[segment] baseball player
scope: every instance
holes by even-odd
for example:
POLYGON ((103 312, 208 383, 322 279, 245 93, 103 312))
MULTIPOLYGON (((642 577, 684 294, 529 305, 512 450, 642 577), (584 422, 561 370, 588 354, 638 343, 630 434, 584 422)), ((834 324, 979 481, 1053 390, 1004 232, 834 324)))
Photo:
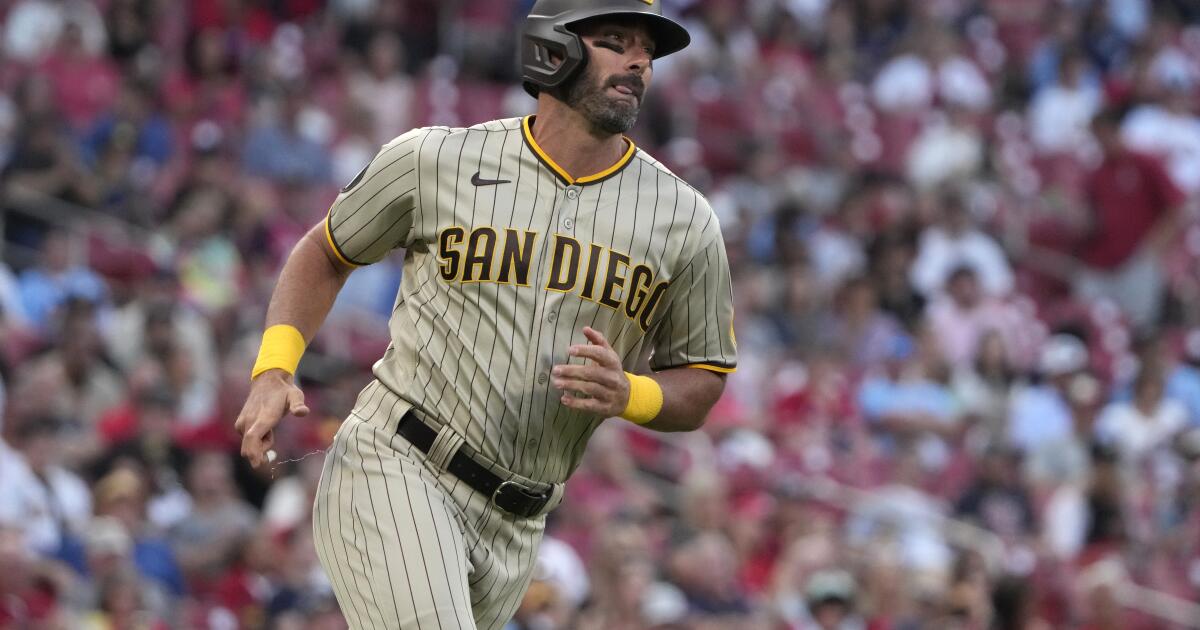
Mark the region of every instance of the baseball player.
POLYGON ((524 88, 537 98, 536 115, 458 128, 433 127, 413 130, 393 140, 342 190, 327 215, 291 252, 274 291, 249 396, 237 421, 244 456, 257 467, 272 446, 272 430, 283 416, 308 413, 291 375, 353 268, 377 262, 397 247, 405 250, 405 271, 390 322, 391 342, 328 451, 312 515, 317 551, 348 621, 355 628, 502 628, 515 612, 531 577, 547 514, 561 499, 564 483, 579 463, 589 437, 603 420, 618 417, 661 432, 698 429, 736 365, 731 283, 721 232, 707 200, 623 135, 635 122, 652 75, 652 61, 686 47, 690 36, 652 0, 538 0, 526 20, 521 51, 524 88), (650 374, 631 373, 648 358, 650 374))

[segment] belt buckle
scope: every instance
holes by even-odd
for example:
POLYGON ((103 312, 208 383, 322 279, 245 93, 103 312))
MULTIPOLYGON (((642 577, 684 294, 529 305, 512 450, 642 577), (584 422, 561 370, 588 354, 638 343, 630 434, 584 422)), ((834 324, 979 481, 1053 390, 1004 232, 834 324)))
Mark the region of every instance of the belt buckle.
MULTIPOLYGON (((507 511, 511 511, 499 505, 498 500, 500 493, 507 487, 512 487, 518 492, 531 499, 541 501, 540 505, 536 506, 539 511, 543 507, 549 495, 545 493, 538 494, 534 494, 519 483, 511 480, 505 480, 493 492, 491 498, 491 503, 507 511)), ((521 513, 517 516, 528 518, 533 517, 533 513, 521 513)))

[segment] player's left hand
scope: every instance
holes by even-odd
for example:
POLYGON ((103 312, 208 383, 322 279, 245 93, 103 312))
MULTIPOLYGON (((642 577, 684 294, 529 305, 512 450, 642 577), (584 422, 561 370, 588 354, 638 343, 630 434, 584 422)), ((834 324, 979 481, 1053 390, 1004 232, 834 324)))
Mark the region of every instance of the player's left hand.
POLYGON ((620 358, 602 333, 590 327, 584 327, 583 333, 590 343, 573 345, 568 350, 569 356, 587 359, 587 365, 567 364, 556 365, 552 371, 552 385, 564 392, 560 402, 567 407, 596 414, 605 417, 616 417, 625 411, 630 395, 629 382, 624 372, 620 358))

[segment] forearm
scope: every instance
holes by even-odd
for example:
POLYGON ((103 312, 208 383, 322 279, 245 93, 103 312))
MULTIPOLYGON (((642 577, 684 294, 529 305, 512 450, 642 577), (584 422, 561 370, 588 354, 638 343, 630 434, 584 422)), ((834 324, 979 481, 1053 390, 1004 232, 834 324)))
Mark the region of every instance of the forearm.
POLYGON ((723 393, 725 382, 725 375, 707 370, 687 367, 660 371, 649 375, 663 390, 663 405, 659 414, 651 421, 642 425, 653 430, 663 432, 679 432, 696 430, 702 426, 709 412, 723 393))
POLYGON ((337 260, 330 251, 325 239, 323 225, 317 225, 306 234, 292 251, 282 270, 268 307, 265 327, 283 324, 292 326, 299 330, 306 342, 310 342, 324 321, 353 268, 337 260))
POLYGON ((1186 215, 1183 207, 1177 207, 1169 210, 1147 233, 1143 241, 1145 247, 1152 252, 1162 252, 1168 248, 1184 224, 1184 220, 1186 215))

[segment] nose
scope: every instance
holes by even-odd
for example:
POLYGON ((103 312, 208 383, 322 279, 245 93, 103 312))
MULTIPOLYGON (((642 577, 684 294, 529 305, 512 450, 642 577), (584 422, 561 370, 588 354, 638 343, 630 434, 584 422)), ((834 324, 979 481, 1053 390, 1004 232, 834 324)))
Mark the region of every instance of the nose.
POLYGON ((650 66, 652 59, 651 55, 642 48, 637 47, 631 56, 627 63, 627 69, 632 72, 640 75, 650 66))

